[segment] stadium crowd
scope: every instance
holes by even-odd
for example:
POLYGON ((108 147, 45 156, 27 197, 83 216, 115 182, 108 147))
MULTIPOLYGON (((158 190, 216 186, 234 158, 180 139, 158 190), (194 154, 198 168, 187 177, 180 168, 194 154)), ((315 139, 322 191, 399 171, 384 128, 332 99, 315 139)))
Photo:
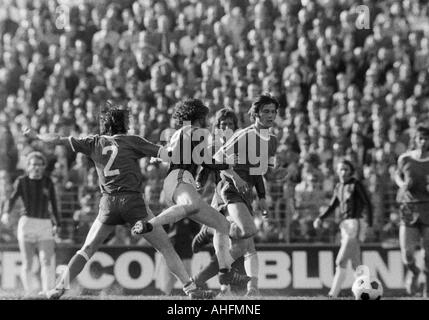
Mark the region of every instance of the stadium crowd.
MULTIPOLYGON (((25 170, 25 156, 34 149, 42 151, 49 158, 48 170, 56 185, 64 220, 61 236, 62 240, 81 242, 96 214, 99 195, 96 172, 85 156, 73 153, 71 149, 38 144, 23 137, 21 129, 28 125, 43 133, 58 132, 62 135, 83 136, 99 132, 98 118, 101 108, 108 99, 128 107, 132 113, 131 132, 158 143, 165 143, 174 130, 171 113, 176 102, 188 96, 200 98, 210 107, 212 119, 216 111, 227 105, 236 111, 242 128, 251 123, 247 113, 253 98, 267 90, 279 100, 281 106, 273 132, 279 139, 278 155, 280 164, 289 169, 288 181, 281 181, 273 174, 265 176, 271 211, 269 220, 255 216, 260 231, 256 239, 261 242, 337 242, 335 219, 325 220, 321 232, 312 228, 312 222, 329 200, 335 181, 334 167, 341 156, 346 156, 356 164, 357 174, 369 189, 376 219, 367 241, 391 240, 397 238, 398 218, 393 177, 398 156, 410 147, 416 124, 428 120, 429 102, 429 38, 418 22, 429 18, 429 1, 279 0, 203 0, 69 1, 77 5, 60 6, 56 0, 3 1, 5 8, 0 27, 0 205, 9 196, 14 179, 25 170), (369 15, 360 14, 359 4, 367 6, 369 15)), ((145 159, 140 166, 145 176, 144 193, 154 212, 162 210, 162 180, 167 171, 163 164, 145 159)), ((15 232, 0 226, 0 242, 13 242, 15 232)), ((121 232, 112 242, 128 244, 130 240, 121 232)))

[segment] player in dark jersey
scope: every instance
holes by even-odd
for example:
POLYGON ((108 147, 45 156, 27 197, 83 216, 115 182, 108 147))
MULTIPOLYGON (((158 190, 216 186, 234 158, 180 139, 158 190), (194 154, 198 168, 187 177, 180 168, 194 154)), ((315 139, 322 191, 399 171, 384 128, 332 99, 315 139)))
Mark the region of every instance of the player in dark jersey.
POLYGON ((426 296, 429 292, 428 278, 429 272, 429 128, 421 125, 417 128, 415 140, 417 148, 401 155, 398 159, 397 170, 395 180, 399 188, 397 196, 397 200, 400 204, 401 220, 399 235, 400 245, 403 262, 410 272, 410 276, 406 281, 406 289, 408 294, 413 295, 417 294, 420 269, 416 266, 415 257, 416 248, 422 244, 425 253, 424 258, 424 271, 426 279, 426 296))
MULTIPOLYGON (((138 160, 144 157, 159 157, 163 148, 140 137, 127 134, 129 120, 128 111, 114 107, 108 110, 102 117, 102 135, 95 135, 78 139, 71 137, 60 137, 56 135, 38 135, 30 129, 25 130, 25 135, 50 143, 59 144, 69 144, 74 151, 84 153, 94 161, 99 178, 100 188, 103 194, 100 200, 99 213, 90 230, 83 246, 72 258, 56 287, 47 294, 48 298, 57 299, 63 295, 69 284, 81 271, 87 262, 99 247, 114 230, 116 225, 128 223, 132 225, 138 221, 153 217, 152 213, 146 206, 140 188, 143 179, 138 160)), ((182 262, 173 247, 165 231, 160 226, 144 236, 165 258, 169 267, 182 283, 184 292, 192 298, 213 298, 213 292, 198 289, 188 274, 182 262)))
POLYGON ((42 291, 41 293, 45 294, 55 286, 55 242, 54 237, 56 230, 60 225, 60 217, 58 213, 56 196, 54 185, 51 179, 44 173, 47 161, 44 155, 40 152, 34 151, 27 155, 28 174, 18 177, 15 183, 13 192, 5 207, 5 212, 2 216, 2 222, 7 225, 9 224, 9 216, 12 209, 18 198, 22 199, 24 205, 24 209, 19 220, 17 231, 17 235, 22 261, 22 280, 24 289, 27 294, 31 294, 31 280, 33 276, 33 257, 38 250, 40 264, 42 291), (49 203, 51 207, 49 211, 49 203))
POLYGON ((324 212, 319 215, 314 221, 314 228, 319 229, 324 219, 334 212, 336 208, 339 208, 340 214, 341 246, 336 258, 336 270, 330 291, 329 290, 328 296, 335 299, 341 291, 341 287, 346 278, 348 261, 351 260, 352 266, 356 273, 358 272, 357 267, 361 265, 360 248, 360 242, 364 240, 367 228, 372 226, 372 207, 369 198, 363 185, 360 181, 353 177, 355 170, 354 165, 346 159, 342 159, 338 164, 337 173, 340 181, 335 187, 333 196, 329 205, 324 212))
MULTIPOLYGON (((220 170, 231 179, 231 181, 238 189, 243 190, 247 187, 244 181, 232 170, 228 164, 218 164, 214 163, 209 144, 210 131, 206 129, 209 109, 199 99, 188 99, 176 105, 173 117, 178 121, 182 128, 175 132, 168 146, 170 154, 170 165, 163 189, 167 204, 181 204, 194 205, 198 213, 189 216, 189 218, 214 229, 213 244, 219 263, 219 280, 222 292, 229 292, 230 285, 239 282, 247 282, 248 278, 240 275, 230 268, 234 260, 230 255, 229 234, 229 222, 221 213, 206 203, 197 190, 195 179, 199 166, 220 170)), ((150 230, 155 226, 159 226, 176 222, 180 218, 174 213, 163 212, 147 222, 143 221, 137 223, 132 230, 135 234, 141 234, 150 230)))

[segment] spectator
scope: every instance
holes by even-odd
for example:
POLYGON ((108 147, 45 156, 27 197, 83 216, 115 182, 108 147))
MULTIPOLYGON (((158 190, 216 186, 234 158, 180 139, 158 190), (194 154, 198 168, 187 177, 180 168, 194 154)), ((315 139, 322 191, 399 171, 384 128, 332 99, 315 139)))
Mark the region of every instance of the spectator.
MULTIPOLYGON (((214 112, 225 106, 233 107, 239 116, 240 126, 245 127, 251 123, 247 113, 252 97, 268 89, 280 102, 278 140, 299 155, 300 175, 305 176, 308 169, 330 175, 341 157, 347 155, 356 161, 358 172, 362 175, 365 167, 375 167, 371 175, 379 174, 378 189, 393 191, 387 173, 390 165, 396 166, 397 157, 409 147, 416 121, 427 121, 429 108, 429 80, 426 60, 429 50, 427 35, 412 23, 415 17, 427 17, 428 3, 411 4, 407 2, 390 4, 386 0, 375 3, 364 2, 374 14, 370 31, 356 29, 353 0, 320 6, 316 1, 238 1, 177 3, 173 1, 148 2, 132 0, 94 7, 90 4, 70 5, 70 24, 59 34, 55 26, 55 7, 49 5, 40 10, 32 10, 15 1, 5 3, 0 25, 0 108, 13 120, 9 124, 11 136, 0 144, 12 141, 17 145, 17 161, 17 169, 24 169, 22 159, 30 150, 41 147, 19 139, 21 127, 32 124, 43 134, 61 130, 75 136, 98 132, 98 106, 110 99, 134 109, 132 124, 134 133, 158 140, 170 121, 172 106, 185 96, 196 96, 204 100, 214 112), (307 154, 317 154, 318 160, 308 162, 307 154)), ((67 166, 61 176, 75 179, 75 159, 67 157, 67 166)), ((53 152, 47 170, 52 170, 57 156, 53 152)), ((389 212, 383 206, 383 217, 387 221, 389 212)), ((389 198, 388 191, 382 197, 389 198)))

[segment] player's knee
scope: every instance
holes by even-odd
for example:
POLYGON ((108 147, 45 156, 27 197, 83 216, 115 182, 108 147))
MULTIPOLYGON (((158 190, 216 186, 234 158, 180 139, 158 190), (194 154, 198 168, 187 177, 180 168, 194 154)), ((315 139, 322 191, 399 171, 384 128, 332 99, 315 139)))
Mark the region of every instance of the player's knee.
POLYGON ((231 222, 230 227, 230 237, 234 239, 245 239, 249 238, 253 236, 257 233, 257 230, 255 226, 240 226, 234 222, 231 222))
POLYGON ((231 247, 231 255, 234 259, 238 259, 240 257, 244 255, 247 249, 247 244, 245 240, 240 240, 238 241, 234 241, 231 247))

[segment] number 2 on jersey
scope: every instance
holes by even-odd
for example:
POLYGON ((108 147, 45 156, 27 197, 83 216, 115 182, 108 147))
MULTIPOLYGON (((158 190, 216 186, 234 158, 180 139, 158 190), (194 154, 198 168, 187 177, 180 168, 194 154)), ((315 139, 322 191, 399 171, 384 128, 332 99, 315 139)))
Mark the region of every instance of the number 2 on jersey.
POLYGON ((105 177, 116 176, 114 175, 119 175, 120 173, 119 169, 110 170, 116 157, 118 153, 118 147, 114 145, 110 145, 112 146, 107 146, 103 148, 102 153, 104 155, 105 155, 109 152, 107 151, 111 151, 111 154, 109 159, 103 171, 104 171, 104 173, 105 177))

